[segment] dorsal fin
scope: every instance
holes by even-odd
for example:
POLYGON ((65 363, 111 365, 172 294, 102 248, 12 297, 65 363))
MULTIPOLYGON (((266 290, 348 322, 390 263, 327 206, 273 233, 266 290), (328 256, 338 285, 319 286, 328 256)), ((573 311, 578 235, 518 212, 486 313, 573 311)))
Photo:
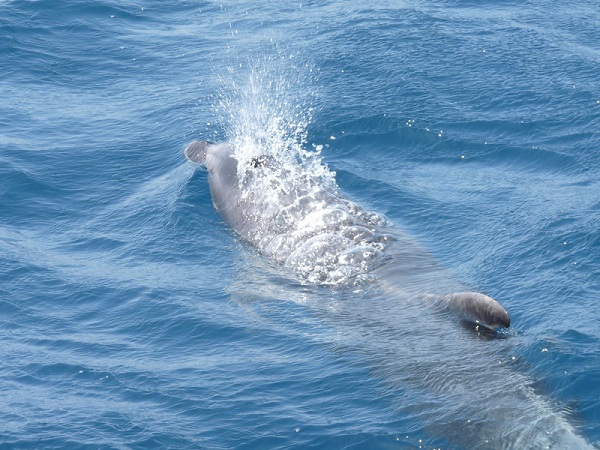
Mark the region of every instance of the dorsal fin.
POLYGON ((483 325, 491 329, 506 328, 510 327, 510 318, 508 313, 497 301, 490 297, 481 293, 475 292, 463 292, 446 295, 444 298, 446 300, 448 309, 458 314, 469 321, 483 325))
POLYGON ((185 157, 190 161, 197 164, 204 164, 205 162, 207 149, 210 144, 209 142, 194 140, 185 148, 184 153, 185 157))

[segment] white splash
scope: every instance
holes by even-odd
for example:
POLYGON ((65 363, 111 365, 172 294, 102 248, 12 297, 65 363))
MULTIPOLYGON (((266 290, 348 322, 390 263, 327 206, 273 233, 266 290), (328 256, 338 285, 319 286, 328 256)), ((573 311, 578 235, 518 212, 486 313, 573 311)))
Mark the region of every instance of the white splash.
POLYGON ((257 58, 230 70, 227 77, 222 79, 224 88, 217 105, 228 130, 227 139, 233 147, 238 164, 238 176, 249 220, 259 224, 247 238, 262 252, 291 268, 307 282, 322 284, 339 284, 350 280, 363 282, 372 263, 380 255, 385 238, 374 230, 384 223, 384 219, 376 214, 367 212, 339 193, 334 174, 321 159, 322 146, 314 145, 308 151, 308 130, 315 112, 311 104, 317 94, 314 85, 316 71, 308 64, 294 65, 294 57, 275 56, 257 58))

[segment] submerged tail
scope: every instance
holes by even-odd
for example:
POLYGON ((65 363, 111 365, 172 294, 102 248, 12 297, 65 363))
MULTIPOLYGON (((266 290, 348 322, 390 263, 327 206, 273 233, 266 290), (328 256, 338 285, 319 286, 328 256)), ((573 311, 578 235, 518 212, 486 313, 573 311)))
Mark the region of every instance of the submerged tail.
POLYGON ((466 320, 482 325, 491 329, 506 328, 510 327, 510 318, 508 313, 497 301, 490 297, 481 293, 473 292, 462 292, 446 295, 444 299, 449 310, 458 314, 466 320))
POLYGON ((207 148, 210 144, 208 142, 195 140, 190 143, 184 150, 185 157, 190 161, 197 164, 204 164, 206 157, 207 148))

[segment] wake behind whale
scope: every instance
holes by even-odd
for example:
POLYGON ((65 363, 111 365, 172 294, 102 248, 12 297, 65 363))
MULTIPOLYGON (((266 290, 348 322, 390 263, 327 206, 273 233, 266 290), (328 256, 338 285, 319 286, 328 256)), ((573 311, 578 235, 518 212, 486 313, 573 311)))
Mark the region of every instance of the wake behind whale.
POLYGON ((428 333, 424 327, 409 329, 419 319, 420 309, 412 306, 424 305, 446 317, 448 310, 467 320, 494 329, 510 326, 508 314, 498 302, 484 294, 472 292, 415 241, 378 214, 366 210, 343 195, 335 182, 335 176, 320 159, 321 146, 307 152, 306 127, 310 119, 310 109, 302 102, 291 102, 284 90, 290 88, 290 81, 271 80, 267 67, 250 67, 247 83, 231 83, 232 93, 220 101, 219 106, 230 123, 226 142, 215 144, 204 141, 193 141, 183 150, 187 159, 206 167, 214 205, 226 223, 245 241, 249 242, 266 257, 278 262, 304 282, 313 285, 378 287, 382 301, 362 302, 360 298, 352 298, 343 313, 331 312, 331 320, 341 324, 351 336, 351 344, 374 361, 378 374, 387 382, 429 392, 435 402, 442 402, 444 411, 433 408, 430 414, 414 404, 421 418, 455 445, 465 448, 591 448, 560 411, 535 391, 528 377, 495 360, 496 356, 491 348, 475 343, 452 331, 441 330, 439 319, 428 333), (417 344, 411 335, 424 337, 417 344))

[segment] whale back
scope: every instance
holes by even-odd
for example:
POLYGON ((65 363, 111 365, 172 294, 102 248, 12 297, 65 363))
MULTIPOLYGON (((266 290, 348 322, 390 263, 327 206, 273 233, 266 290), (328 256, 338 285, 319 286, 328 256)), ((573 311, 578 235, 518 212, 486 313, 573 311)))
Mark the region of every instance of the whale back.
POLYGON ((434 302, 459 315, 462 319, 494 329, 510 326, 509 315, 500 304, 490 297, 480 293, 466 292, 431 255, 408 236, 393 227, 380 215, 368 212, 340 193, 330 172, 319 173, 315 168, 308 170, 303 164, 268 153, 238 154, 234 146, 227 143, 213 144, 203 141, 194 141, 187 146, 184 152, 187 159, 205 166, 208 172, 210 190, 215 207, 225 221, 240 237, 256 247, 261 253, 290 268, 306 282, 324 285, 357 285, 379 281, 384 289, 392 294, 412 298, 422 298, 427 289, 435 297, 434 302))

